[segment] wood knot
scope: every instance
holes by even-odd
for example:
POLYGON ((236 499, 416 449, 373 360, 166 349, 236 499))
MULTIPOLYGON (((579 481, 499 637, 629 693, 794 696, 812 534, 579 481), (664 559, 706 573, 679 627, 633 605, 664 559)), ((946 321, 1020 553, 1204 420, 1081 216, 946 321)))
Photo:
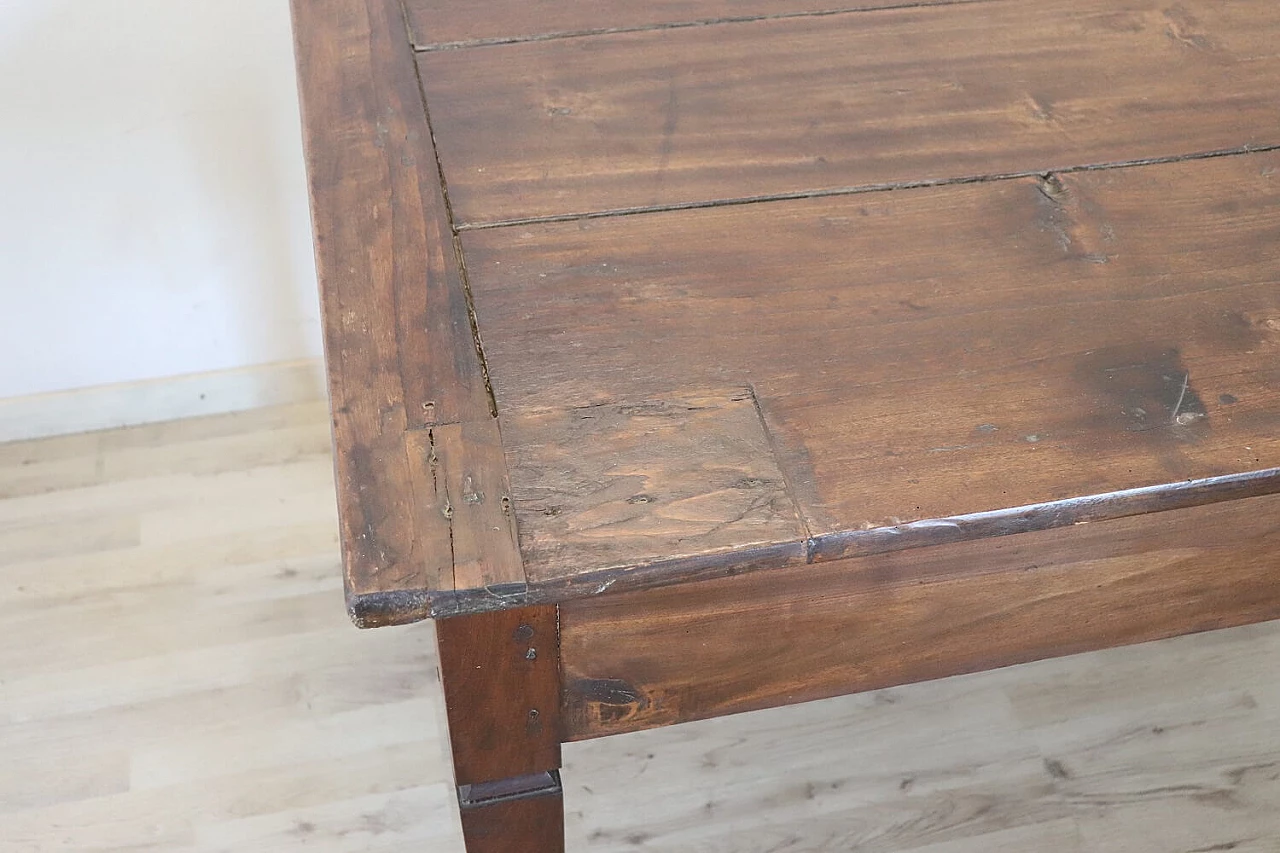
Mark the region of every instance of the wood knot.
POLYGON ((1064 203, 1069 195, 1069 191, 1056 174, 1046 173, 1037 177, 1037 187, 1039 191, 1045 198, 1054 203, 1060 205, 1064 203))

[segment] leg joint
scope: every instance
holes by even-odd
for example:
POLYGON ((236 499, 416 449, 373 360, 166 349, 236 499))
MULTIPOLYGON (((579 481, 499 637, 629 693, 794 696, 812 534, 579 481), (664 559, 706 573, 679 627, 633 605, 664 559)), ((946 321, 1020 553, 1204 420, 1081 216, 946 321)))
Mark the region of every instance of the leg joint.
POLYGON ((559 795, 563 792, 558 770, 552 770, 494 781, 458 786, 458 792, 460 807, 465 810, 483 807, 498 803, 544 796, 559 795))

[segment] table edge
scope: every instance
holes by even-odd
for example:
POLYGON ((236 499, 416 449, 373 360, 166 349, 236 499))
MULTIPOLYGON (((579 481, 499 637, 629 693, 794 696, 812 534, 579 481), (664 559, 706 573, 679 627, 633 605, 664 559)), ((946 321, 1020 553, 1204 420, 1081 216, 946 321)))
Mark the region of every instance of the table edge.
POLYGON ((604 595, 792 567, 799 564, 824 562, 927 547, 943 547, 960 543, 1111 520, 1280 493, 1280 467, 1176 482, 1008 508, 861 530, 838 531, 791 542, 601 569, 560 579, 496 585, 472 589, 438 590, 417 589, 369 593, 348 592, 348 610, 359 628, 404 624, 429 619, 440 619, 539 604, 552 604, 604 595))

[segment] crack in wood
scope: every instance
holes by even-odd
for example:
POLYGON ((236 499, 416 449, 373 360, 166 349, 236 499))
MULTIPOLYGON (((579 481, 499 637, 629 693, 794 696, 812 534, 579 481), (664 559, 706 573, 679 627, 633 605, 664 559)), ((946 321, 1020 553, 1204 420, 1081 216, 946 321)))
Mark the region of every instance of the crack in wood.
MULTIPOLYGON (((477 222, 463 222, 455 226, 460 233, 501 228, 647 214, 743 205, 767 202, 800 200, 1006 181, 1029 178, 1040 178, 1046 174, 1042 168, 1000 173, 992 173, 910 181, 898 181, 829 188, 673 203, 477 222)), ((1058 175, 1162 165, 1280 151, 1280 143, 1263 145, 1247 145, 1184 154, 1085 164, 1056 168, 1053 173, 1058 175)))
POLYGON ((414 42, 414 51, 421 53, 550 41, 596 36, 653 31, 686 29, 709 26, 802 18, 830 17, 839 15, 904 10, 941 6, 985 3, 993 0, 909 0, 880 6, 839 7, 831 9, 772 14, 725 16, 684 21, 613 27, 601 27, 512 36, 503 36, 439 42, 414 42))

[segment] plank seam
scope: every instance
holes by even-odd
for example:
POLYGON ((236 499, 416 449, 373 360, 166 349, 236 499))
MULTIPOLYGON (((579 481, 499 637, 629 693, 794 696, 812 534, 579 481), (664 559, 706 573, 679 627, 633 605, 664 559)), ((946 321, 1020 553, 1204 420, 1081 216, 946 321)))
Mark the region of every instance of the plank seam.
POLYGON ((841 15, 867 13, 995 2, 994 0, 909 0, 891 5, 871 7, 848 7, 820 10, 785 13, 719 17, 623 27, 603 27, 515 36, 468 39, 446 42, 414 42, 414 50, 420 53, 542 42, 596 36, 683 29, 729 24, 836 16, 841 15))
MULTIPOLYGON (((509 479, 501 437, 501 425, 476 311, 474 296, 445 172, 436 142, 436 134, 431 118, 421 67, 411 52, 411 60, 420 103, 435 165, 436 176, 440 186, 453 249, 467 314, 471 340, 481 373, 489 414, 493 421, 498 434, 497 466, 509 490, 509 479)), ((518 543, 518 528, 513 512, 508 514, 508 521, 516 530, 515 558, 519 563, 523 583, 499 585, 508 590, 506 594, 494 592, 495 585, 486 585, 484 591, 502 603, 501 609, 525 603, 528 578, 518 543)), ((400 6, 407 40, 412 41, 412 33, 407 8, 402 0, 400 6)), ((458 589, 456 552, 453 559, 454 575, 453 591, 458 589)), ((450 526, 450 546, 454 548, 454 530, 452 520, 450 526)), ((442 606, 449 607, 448 596, 442 606)), ((431 605, 433 612, 437 609, 434 600, 431 605)))
MULTIPOLYGON (((455 215, 447 180, 436 140, 436 133, 432 122, 420 65, 415 58, 413 62, 413 70, 435 163, 437 178, 440 184, 451 235, 455 257, 457 262, 470 324, 470 329, 484 383, 491 416, 497 418, 497 406, 478 325, 473 294, 459 232, 459 224, 455 215)), ((412 39, 412 32, 408 17, 407 8, 401 0, 400 5, 408 39, 412 39)))
POLYGON ((1010 172, 858 185, 825 189, 816 189, 697 201, 487 221, 458 223, 456 227, 459 232, 475 231, 499 228, 581 221, 594 219, 734 206, 761 203, 847 196, 884 192, 1000 182, 1035 177, 1144 167, 1265 153, 1280 150, 1280 143, 1262 145, 1248 145, 1183 154, 1057 167, 1038 168, 1010 172))

